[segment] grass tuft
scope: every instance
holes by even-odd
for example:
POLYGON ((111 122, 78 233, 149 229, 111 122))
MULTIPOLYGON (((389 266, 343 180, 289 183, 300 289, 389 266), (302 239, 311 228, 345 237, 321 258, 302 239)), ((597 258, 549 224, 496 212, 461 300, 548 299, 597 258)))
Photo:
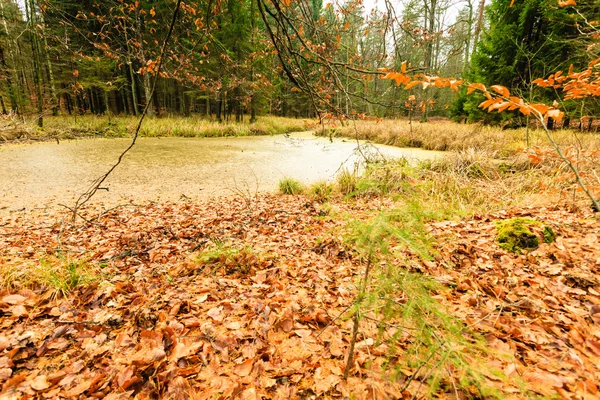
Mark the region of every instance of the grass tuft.
POLYGON ((286 177, 279 181, 279 193, 286 195, 296 195, 300 194, 305 190, 301 182, 292 178, 288 178, 286 177))
POLYGON ((101 276, 97 269, 90 266, 87 260, 82 258, 61 257, 47 257, 39 259, 39 263, 14 265, 2 263, 0 265, 0 279, 2 286, 16 289, 25 288, 38 288, 52 291, 52 297, 58 297, 60 296, 67 297, 75 288, 99 281, 101 276))
POLYGON ((323 203, 331 199, 333 195, 334 191, 334 186, 326 181, 320 181, 311 185, 308 190, 309 195, 317 202, 323 203))
POLYGON ((358 181, 358 175, 356 171, 351 172, 345 168, 339 172, 336 179, 337 188, 340 193, 345 196, 352 196, 357 189, 358 181))

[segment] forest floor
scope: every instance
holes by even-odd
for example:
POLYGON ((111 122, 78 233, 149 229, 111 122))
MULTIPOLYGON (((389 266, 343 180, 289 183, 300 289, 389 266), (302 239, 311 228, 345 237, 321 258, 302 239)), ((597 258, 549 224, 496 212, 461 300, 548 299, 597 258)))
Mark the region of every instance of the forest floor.
POLYGON ((71 223, 58 211, 44 211, 37 215, 15 213, 0 217, 0 266, 4 280, 0 294, 0 398, 157 398, 404 398, 529 398, 558 395, 572 399, 599 398, 600 364, 600 223, 590 212, 561 206, 518 208, 454 220, 425 222, 426 235, 432 244, 429 257, 421 257, 409 247, 399 247, 392 258, 375 263, 371 288, 376 290, 394 266, 404 271, 388 292, 395 304, 406 307, 414 301, 427 316, 389 315, 381 323, 382 309, 362 309, 354 361, 347 381, 343 379, 352 331, 352 311, 365 261, 349 243, 349 223, 370 221, 377 213, 397 207, 393 198, 376 197, 332 201, 324 206, 308 197, 264 194, 252 199, 230 198, 201 203, 129 204, 105 211, 83 210, 79 223, 71 223), (518 216, 536 219, 553 228, 557 241, 524 254, 513 254, 497 246, 495 221, 518 216), (434 317, 434 308, 422 302, 404 281, 410 275, 428 277, 425 295, 445 313, 434 317), (442 328, 454 324, 459 326, 456 336, 446 335, 442 328), (430 349, 414 348, 416 344, 429 343, 430 349))
MULTIPOLYGON (((302 195, 265 194, 200 201, 90 206, 72 223, 68 212, 54 208, 0 213, 0 398, 246 398, 498 398, 548 398, 589 399, 600 398, 600 223, 579 191, 565 163, 544 146, 522 151, 524 134, 530 134, 531 145, 542 139, 537 131, 507 134, 471 127, 468 135, 459 125, 440 123, 420 126, 421 147, 452 150, 445 159, 410 165, 405 160, 371 165, 361 177, 342 170, 334 183, 318 182, 302 195), (556 241, 542 244, 535 250, 512 253, 499 246, 497 222, 519 217, 538 221, 556 233, 556 241), (348 377, 344 380, 355 321, 359 328, 348 377), (362 291, 367 266, 371 276, 362 291)), ((599 165, 597 135, 576 136, 573 132, 558 132, 557 137, 565 147, 565 153, 576 161, 585 182, 594 182, 599 165)), ((372 124, 364 127, 368 139, 399 145, 414 132, 405 126, 393 135, 385 132, 394 127, 372 124)), ((296 183, 288 179, 286 188, 294 190, 296 183)))

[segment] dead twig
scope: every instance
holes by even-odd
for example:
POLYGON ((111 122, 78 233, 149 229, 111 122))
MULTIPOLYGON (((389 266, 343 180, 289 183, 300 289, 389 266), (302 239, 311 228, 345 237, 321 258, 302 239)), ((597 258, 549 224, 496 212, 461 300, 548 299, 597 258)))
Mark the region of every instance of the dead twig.
POLYGON ((151 91, 139 120, 130 145, 120 154, 117 161, 105 174, 94 180, 90 187, 79 197, 73 209, 72 217, 73 221, 77 218, 77 211, 93 197, 97 191, 101 189, 101 185, 105 182, 108 177, 120 164, 124 156, 132 149, 136 142, 143 122, 151 103, 163 62, 167 47, 175 25, 182 0, 177 0, 172 19, 167 35, 164 41, 158 61, 157 68, 154 78, 151 91))

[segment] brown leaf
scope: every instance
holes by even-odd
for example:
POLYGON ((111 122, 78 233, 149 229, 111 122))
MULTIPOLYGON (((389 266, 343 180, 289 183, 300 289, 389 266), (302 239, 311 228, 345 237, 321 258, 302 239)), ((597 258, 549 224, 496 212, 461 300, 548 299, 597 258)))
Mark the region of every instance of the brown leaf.
POLYGON ((131 365, 119 372, 115 378, 118 386, 123 390, 125 390, 133 384, 139 381, 139 377, 135 376, 136 368, 134 365, 131 365))
POLYGON ((50 387, 50 383, 47 380, 47 376, 45 375, 38 375, 30 384, 31 388, 37 391, 41 391, 46 389, 50 387))
POLYGON ((12 305, 22 304, 27 298, 21 295, 15 294, 11 294, 13 295, 8 295, 3 297, 1 300, 4 303, 12 305))
POLYGON ((68 398, 72 398, 80 395, 89 389, 92 383, 92 381, 88 379, 84 378, 81 382, 74 387, 64 392, 64 396, 68 398))
POLYGON ((207 313, 207 315, 216 321, 222 321, 224 317, 221 314, 222 309, 223 311, 223 307, 221 306, 217 307, 214 307, 210 309, 207 313))
POLYGON ((10 341, 6 336, 2 335, 0 335, 0 352, 4 351, 6 349, 10 346, 10 341))
POLYGON ((293 321, 291 318, 287 318, 280 321, 280 325, 284 332, 288 332, 292 331, 293 327, 293 321))
POLYGON ((311 336, 312 332, 311 330, 305 329, 297 329, 293 331, 295 334, 302 338, 307 338, 307 337, 311 336))
POLYGON ((254 359, 247 359, 247 360, 241 363, 236 365, 234 368, 234 373, 241 377, 244 377, 249 375, 252 370, 252 368, 254 363, 254 359))
POLYGON ((168 397, 175 399, 181 399, 181 400, 193 398, 195 393, 194 391, 186 379, 180 376, 178 376, 168 383, 168 388, 167 393, 168 397))
POLYGON ((0 381, 4 381, 9 380, 12 375, 12 369, 10 368, 0 368, 0 381))

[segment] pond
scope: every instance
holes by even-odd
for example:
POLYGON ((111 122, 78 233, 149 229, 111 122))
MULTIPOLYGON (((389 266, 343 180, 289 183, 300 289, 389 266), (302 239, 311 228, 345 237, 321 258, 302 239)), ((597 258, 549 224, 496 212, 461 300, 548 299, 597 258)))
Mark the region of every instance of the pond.
MULTIPOLYGON (((141 138, 103 185, 107 190, 98 191, 92 202, 108 204, 118 204, 134 199, 139 202, 150 200, 176 200, 184 196, 194 199, 237 193, 251 194, 261 191, 274 191, 280 178, 290 177, 309 183, 324 179, 331 180, 342 167, 351 170, 360 157, 356 151, 357 143, 352 140, 319 138, 306 131, 289 135, 248 137, 206 138, 141 138)), ((37 208, 61 203, 71 205, 93 180, 106 172, 129 143, 131 139, 82 139, 70 141, 4 145, 0 147, 0 210, 9 210, 37 208)), ((439 157, 440 152, 375 145, 368 148, 387 157, 404 157, 410 160, 421 160, 439 157)))

